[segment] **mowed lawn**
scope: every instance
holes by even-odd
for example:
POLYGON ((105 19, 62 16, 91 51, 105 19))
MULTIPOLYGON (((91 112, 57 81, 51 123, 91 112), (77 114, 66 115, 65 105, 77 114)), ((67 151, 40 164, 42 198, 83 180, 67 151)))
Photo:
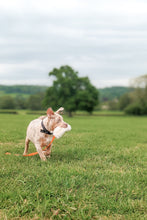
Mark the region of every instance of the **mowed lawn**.
MULTIPOLYGON (((61 139, 55 139, 51 157, 46 162, 42 162, 38 155, 29 158, 13 155, 15 154, 23 154, 26 129, 29 122, 37 116, 31 115, 12 115, 0 114, 0 219, 72 219, 76 220, 81 219, 123 219, 134 219, 138 220, 142 219, 146 219, 145 211, 146 211, 145 191, 146 181, 145 164, 147 144, 147 117, 137 117, 117 116, 113 117, 77 116, 72 118, 64 117, 64 120, 72 125, 72 130, 64 135, 61 139), (5 152, 10 152, 12 155, 5 155, 5 152)), ((28 152, 34 152, 35 148, 32 144, 28 152)))

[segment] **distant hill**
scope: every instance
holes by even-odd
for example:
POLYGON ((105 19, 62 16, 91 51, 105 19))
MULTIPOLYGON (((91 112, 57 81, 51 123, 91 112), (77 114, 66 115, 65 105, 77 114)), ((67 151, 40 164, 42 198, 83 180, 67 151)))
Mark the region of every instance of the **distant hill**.
POLYGON ((116 87, 110 87, 99 89, 98 88, 100 96, 100 101, 105 101, 112 100, 116 98, 118 98, 124 94, 129 92, 133 90, 133 88, 127 87, 122 87, 118 86, 120 87, 114 86, 116 87))
MULTIPOLYGON (((18 96, 29 97, 27 96, 35 94, 37 93, 44 92, 46 91, 48 87, 47 86, 43 86, 27 85, 14 85, 10 86, 6 85, 0 85, 0 96, 10 95, 14 97, 18 96)), ((112 100, 116 98, 118 98, 124 94, 128 92, 132 91, 132 88, 126 87, 119 87, 115 86, 117 87, 109 87, 101 89, 97 89, 99 90, 100 97, 100 101, 103 101, 112 100)))
POLYGON ((45 92, 48 87, 46 86, 42 86, 26 85, 16 85, 10 86, 4 85, 0 85, 0 96, 9 95, 15 96, 20 95, 28 97, 26 96, 31 95, 42 92, 45 92))

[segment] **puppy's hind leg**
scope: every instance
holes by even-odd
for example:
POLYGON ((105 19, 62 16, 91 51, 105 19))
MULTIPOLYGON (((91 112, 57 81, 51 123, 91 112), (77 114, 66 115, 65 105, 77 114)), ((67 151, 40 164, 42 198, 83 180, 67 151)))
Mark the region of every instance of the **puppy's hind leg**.
POLYGON ((26 137, 25 143, 25 147, 23 155, 26 155, 28 151, 29 145, 30 140, 26 137))

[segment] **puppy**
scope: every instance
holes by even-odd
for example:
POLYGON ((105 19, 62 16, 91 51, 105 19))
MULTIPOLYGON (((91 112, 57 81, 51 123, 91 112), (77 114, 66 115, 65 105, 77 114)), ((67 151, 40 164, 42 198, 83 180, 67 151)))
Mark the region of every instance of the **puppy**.
POLYGON ((23 155, 25 156, 27 154, 29 146, 29 142, 31 141, 35 146, 38 153, 41 159, 45 161, 47 156, 50 156, 51 152, 51 150, 52 144, 46 151, 42 151, 42 147, 47 146, 50 142, 51 141, 53 136, 54 136, 57 138, 58 138, 62 137, 65 132, 71 130, 71 126, 65 122, 64 123, 63 118, 61 115, 64 109, 64 108, 60 107, 56 112, 53 112, 52 108, 48 108, 47 112, 47 116, 42 116, 30 122, 30 124, 28 125, 25 143, 25 147, 23 155))

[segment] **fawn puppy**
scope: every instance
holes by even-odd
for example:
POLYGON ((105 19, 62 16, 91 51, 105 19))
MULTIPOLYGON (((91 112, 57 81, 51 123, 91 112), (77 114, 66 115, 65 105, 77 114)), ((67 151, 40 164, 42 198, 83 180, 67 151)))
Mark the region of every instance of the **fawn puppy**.
POLYGON ((65 108, 61 107, 55 112, 51 109, 53 108, 48 108, 46 116, 42 116, 30 122, 30 124, 28 125, 25 143, 25 147, 23 155, 26 155, 28 151, 30 141, 34 144, 39 155, 41 159, 45 161, 46 159, 46 157, 50 157, 52 144, 46 151, 42 151, 42 147, 47 146, 50 142, 51 141, 53 136, 54 136, 57 138, 58 138, 62 137, 65 132, 71 130, 71 126, 65 122, 64 123, 63 118, 61 115, 64 109, 65 108))

